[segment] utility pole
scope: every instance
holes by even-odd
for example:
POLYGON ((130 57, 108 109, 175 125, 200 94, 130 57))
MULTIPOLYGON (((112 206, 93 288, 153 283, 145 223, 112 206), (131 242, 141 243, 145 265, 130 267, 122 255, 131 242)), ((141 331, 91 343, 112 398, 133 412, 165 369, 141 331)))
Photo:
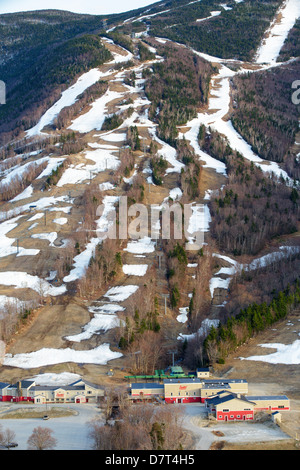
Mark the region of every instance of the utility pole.
POLYGON ((174 367, 175 364, 174 357, 176 353, 176 351, 170 351, 167 353, 172 355, 172 366, 174 367))
POLYGON ((161 259, 163 255, 163 253, 159 253, 157 254, 159 261, 159 270, 161 270, 161 259))
POLYGON ((169 298, 169 294, 162 294, 160 295, 164 298, 165 302, 165 314, 166 316, 167 306, 167 298, 169 298))

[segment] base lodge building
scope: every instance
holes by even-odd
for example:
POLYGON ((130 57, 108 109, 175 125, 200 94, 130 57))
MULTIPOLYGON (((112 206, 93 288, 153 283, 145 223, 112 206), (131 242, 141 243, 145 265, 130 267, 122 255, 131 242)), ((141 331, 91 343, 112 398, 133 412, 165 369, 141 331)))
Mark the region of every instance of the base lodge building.
POLYGON ((81 379, 73 383, 65 386, 54 385, 56 386, 40 385, 36 385, 35 381, 27 380, 18 381, 18 382, 14 384, 4 383, 0 382, 0 402, 19 402, 24 401, 41 404, 50 403, 81 403, 96 402, 101 395, 102 397, 104 393, 103 389, 96 385, 95 385, 81 379))
POLYGON ((215 417, 218 421, 254 420, 254 413, 261 411, 273 412, 278 411, 290 410, 290 404, 289 399, 285 396, 246 396, 248 393, 248 382, 243 380, 208 379, 192 378, 177 378, 175 379, 166 379, 161 383, 131 383, 131 399, 134 401, 157 399, 166 403, 173 404, 204 403, 207 409, 208 413, 215 417))

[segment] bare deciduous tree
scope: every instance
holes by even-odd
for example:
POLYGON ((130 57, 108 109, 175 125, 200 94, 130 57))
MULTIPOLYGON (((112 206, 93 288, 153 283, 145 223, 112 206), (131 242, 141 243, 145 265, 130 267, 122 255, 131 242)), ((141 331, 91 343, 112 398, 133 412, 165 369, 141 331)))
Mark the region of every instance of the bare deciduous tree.
POLYGON ((30 437, 29 437, 27 442, 28 446, 27 448, 30 450, 50 450, 55 448, 57 444, 57 440, 52 436, 53 432, 52 430, 47 428, 42 428, 41 426, 37 426, 39 427, 34 428, 33 432, 30 437))

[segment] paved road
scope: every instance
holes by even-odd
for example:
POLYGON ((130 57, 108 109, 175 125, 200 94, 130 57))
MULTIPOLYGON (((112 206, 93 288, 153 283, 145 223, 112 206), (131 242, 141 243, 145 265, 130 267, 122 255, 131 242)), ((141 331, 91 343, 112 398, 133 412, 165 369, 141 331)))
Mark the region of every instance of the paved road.
MULTIPOLYGON (((17 450, 27 450, 27 442, 28 438, 32 433, 34 428, 38 426, 50 428, 53 432, 53 436, 57 441, 57 445, 54 450, 91 450, 91 442, 88 436, 89 429, 88 422, 97 417, 100 417, 99 412, 95 405, 90 404, 78 405, 55 405, 55 407, 59 406, 68 407, 76 410, 78 414, 73 416, 58 418, 53 418, 46 421, 39 419, 0 419, 0 423, 3 431, 7 428, 15 432, 18 445, 17 450)), ((0 404, 0 414, 4 405, 0 404)), ((22 405, 23 408, 29 405, 22 405)))
POLYGON ((262 423, 254 422, 244 422, 220 423, 216 422, 209 427, 201 427, 201 416, 203 419, 206 415, 207 410, 203 404, 191 404, 189 405, 184 405, 185 414, 184 425, 185 428, 193 433, 195 440, 195 446, 196 450, 208 450, 213 442, 220 440, 224 440, 231 443, 251 443, 264 442, 285 439, 289 439, 290 437, 282 431, 279 427, 262 423), (212 433, 215 431, 221 431, 223 436, 219 437, 212 433))

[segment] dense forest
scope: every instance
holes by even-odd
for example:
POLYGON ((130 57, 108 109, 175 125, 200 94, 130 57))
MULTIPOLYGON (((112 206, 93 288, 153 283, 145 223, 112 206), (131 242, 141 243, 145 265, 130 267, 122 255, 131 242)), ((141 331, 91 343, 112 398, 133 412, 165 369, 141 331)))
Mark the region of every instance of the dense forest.
POLYGON ((220 249, 235 255, 240 255, 244 254, 255 255, 264 247, 268 240, 280 235, 296 232, 299 218, 299 192, 294 188, 288 187, 285 182, 270 176, 251 162, 247 161, 240 153, 232 150, 224 138, 215 132, 208 132, 203 134, 200 144, 205 151, 216 158, 225 162, 227 166, 228 182, 211 201, 211 209, 212 221, 210 227, 212 236, 215 238, 220 249))
POLYGON ((292 178, 300 178, 300 164, 290 150, 295 141, 295 136, 298 131, 299 107, 293 104, 291 97, 292 93, 292 83, 299 74, 300 70, 300 61, 298 60, 286 66, 273 68, 266 71, 236 75, 233 79, 232 94, 233 103, 232 122, 237 130, 252 147, 254 152, 265 159, 284 163, 285 168, 292 178))
POLYGON ((187 49, 180 48, 173 45, 168 45, 158 48, 158 53, 163 56, 165 60, 154 64, 152 74, 147 76, 147 80, 145 86, 145 92, 151 103, 149 111, 149 117, 158 123, 158 137, 172 145, 176 146, 176 141, 178 134, 177 126, 183 125, 189 120, 196 116, 197 109, 207 102, 210 79, 215 70, 209 63, 197 56, 187 49))
POLYGON ((286 61, 292 58, 295 58, 300 56, 300 45, 299 41, 300 25, 300 19, 298 19, 295 24, 293 28, 290 31, 281 50, 277 61, 280 62, 286 61))
POLYGON ((65 43, 51 49, 47 54, 47 59, 43 56, 38 59, 28 52, 28 56, 32 59, 22 71, 22 79, 16 82, 7 78, 4 72, 2 76, 7 80, 8 87, 7 91, 9 102, 9 106, 2 106, 0 109, 0 120, 1 124, 0 129, 3 133, 16 129, 15 132, 29 128, 35 125, 40 116, 43 111, 54 103, 60 95, 62 90, 72 83, 79 75, 107 61, 111 58, 111 54, 103 45, 100 37, 93 35, 85 35, 80 37, 66 41, 65 43))
POLYGON ((274 0, 246 0, 242 2, 226 2, 231 10, 223 10, 219 2, 212 2, 208 0, 203 0, 199 2, 191 2, 185 6, 148 19, 147 22, 150 26, 150 35, 168 38, 174 41, 182 43, 195 49, 217 57, 228 58, 234 58, 242 60, 250 60, 255 52, 278 7, 281 2, 274 0), (213 9, 222 13, 205 21, 197 21, 197 19, 209 17, 213 9))

